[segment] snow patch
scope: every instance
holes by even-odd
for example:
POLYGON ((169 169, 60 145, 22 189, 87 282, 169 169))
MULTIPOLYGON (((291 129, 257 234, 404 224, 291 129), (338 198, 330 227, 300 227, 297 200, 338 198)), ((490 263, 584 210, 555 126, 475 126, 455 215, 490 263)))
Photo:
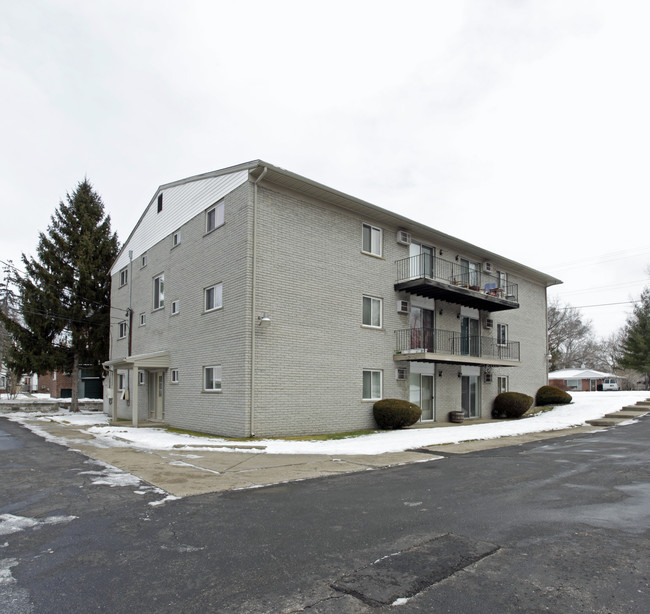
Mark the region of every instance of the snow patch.
POLYGON ((66 523, 78 518, 77 516, 52 516, 40 519, 11 515, 13 514, 2 514, 0 517, 0 535, 7 535, 19 532, 31 528, 39 528, 45 525, 50 525, 66 523))

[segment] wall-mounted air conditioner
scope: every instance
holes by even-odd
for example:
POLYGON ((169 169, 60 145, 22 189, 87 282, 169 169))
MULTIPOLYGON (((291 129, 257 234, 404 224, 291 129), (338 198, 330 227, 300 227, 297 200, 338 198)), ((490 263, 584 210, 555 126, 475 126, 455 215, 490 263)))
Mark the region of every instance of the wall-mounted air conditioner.
POLYGON ((492 381, 492 374, 490 371, 486 371, 484 374, 484 379, 485 383, 491 383, 492 381))
POLYGON ((409 302, 405 300, 398 300, 397 303, 397 312, 401 314, 408 314, 409 312, 409 302))
POLYGON ((492 273, 494 269, 493 266, 494 265, 490 262, 486 261, 484 262, 483 263, 483 272, 486 273, 492 273))
POLYGON ((492 329, 494 325, 493 319, 489 318, 486 318, 484 324, 484 328, 488 330, 492 329))
POLYGON ((398 230, 396 240, 397 238, 397 243, 404 245, 410 245, 411 243, 411 236, 409 232, 402 230, 398 230))
POLYGON ((407 378, 407 369, 403 367, 402 368, 398 368, 395 370, 396 376, 396 380, 401 381, 405 381, 407 378))

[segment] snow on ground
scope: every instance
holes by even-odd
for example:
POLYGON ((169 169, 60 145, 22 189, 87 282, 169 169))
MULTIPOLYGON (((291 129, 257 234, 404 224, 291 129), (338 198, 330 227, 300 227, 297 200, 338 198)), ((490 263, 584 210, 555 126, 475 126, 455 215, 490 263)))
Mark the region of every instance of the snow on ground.
POLYGON ((434 428, 409 429, 394 431, 385 431, 367 435, 336 440, 321 441, 317 440, 301 441, 273 439, 238 442, 216 437, 201 437, 167 432, 163 429, 153 428, 135 428, 123 426, 109 426, 107 416, 101 413, 86 413, 72 414, 64 411, 57 414, 11 413, 6 417, 23 424, 38 434, 58 443, 69 443, 48 435, 45 430, 29 422, 35 419, 87 427, 87 431, 95 437, 95 445, 103 447, 113 446, 130 447, 149 450, 202 450, 281 454, 368 455, 402 451, 425 446, 457 443, 463 441, 480 440, 564 429, 584 424, 587 420, 595 419, 647 398, 650 394, 646 391, 622 392, 609 391, 605 392, 572 392, 573 402, 569 405, 557 407, 550 411, 524 419, 434 428))

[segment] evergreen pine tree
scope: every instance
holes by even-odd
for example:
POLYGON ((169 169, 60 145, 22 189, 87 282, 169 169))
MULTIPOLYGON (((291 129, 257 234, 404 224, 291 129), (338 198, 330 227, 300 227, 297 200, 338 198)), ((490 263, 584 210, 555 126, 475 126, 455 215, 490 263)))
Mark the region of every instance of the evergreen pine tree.
POLYGON ((634 370, 644 374, 647 382, 650 371, 650 288, 645 288, 641 295, 639 303, 635 305, 633 313, 628 319, 624 332, 619 363, 621 367, 634 370))
POLYGON ((78 411, 79 366, 83 365, 98 366, 108 358, 110 332, 110 268, 117 254, 118 242, 116 234, 111 232, 109 216, 104 214, 104 206, 100 197, 85 178, 73 193, 66 195, 66 202, 61 201, 51 220, 47 233, 40 233, 36 259, 22 255, 25 274, 16 273, 15 279, 19 292, 19 299, 22 322, 3 320, 16 342, 9 361, 18 370, 41 374, 55 370, 70 372, 72 376, 72 411, 78 411))

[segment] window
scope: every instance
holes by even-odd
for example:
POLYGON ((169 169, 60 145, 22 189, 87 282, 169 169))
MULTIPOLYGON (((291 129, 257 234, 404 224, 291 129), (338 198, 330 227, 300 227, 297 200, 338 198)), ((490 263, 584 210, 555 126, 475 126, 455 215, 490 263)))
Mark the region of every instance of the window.
POLYGON ((143 385, 145 384, 145 372, 140 370, 138 372, 138 384, 142 386, 143 385))
POLYGON ((161 274, 153 279, 153 309, 155 310, 160 309, 164 307, 164 274, 161 274))
POLYGON ((362 321, 363 325, 372 327, 381 328, 382 324, 382 299, 367 296, 363 296, 363 312, 362 321))
POLYGON ((508 381, 508 377, 506 376, 498 376, 497 379, 497 388, 498 394, 505 392, 508 392, 509 388, 508 381))
POLYGON ((122 339, 126 337, 127 335, 127 323, 128 322, 124 321, 119 323, 119 338, 122 339))
POLYGON ((125 268, 120 271, 119 276, 119 285, 120 287, 125 286, 128 282, 128 270, 129 269, 125 268))
POLYGON ((171 372, 171 383, 174 384, 178 384, 179 382, 179 370, 177 369, 172 369, 171 372))
POLYGON ((148 260, 148 256, 146 253, 141 256, 141 268, 143 268, 147 266, 148 260))
POLYGON ((204 303, 206 312, 218 309, 222 307, 222 284, 220 283, 205 289, 205 299, 204 303))
POLYGON ((176 300, 171 303, 171 315, 175 315, 179 313, 180 308, 180 304, 179 300, 176 300))
POLYGON ((209 391, 213 392, 217 391, 221 391, 222 387, 221 374, 221 366, 211 366, 207 367, 204 367, 204 391, 209 391))
POLYGON ((146 315, 145 313, 141 313, 139 318, 140 326, 145 326, 146 324, 146 315))
POLYGON ((172 249, 181 243, 181 231, 176 231, 178 232, 173 233, 172 238, 172 249))
POLYGON ((374 227, 364 223, 362 227, 362 251, 377 256, 381 256, 382 229, 374 227))
POLYGON ((506 324, 497 324, 497 344, 503 346, 507 345, 508 339, 508 328, 506 324))
POLYGON ((125 375, 123 374, 118 374, 118 391, 122 391, 125 390, 125 375))
POLYGON ((380 400, 382 395, 382 372, 379 370, 363 370, 363 400, 380 400))
POLYGON ((225 202, 221 201, 206 211, 206 234, 214 230, 220 226, 224 224, 224 203, 225 202))
POLYGON ((157 211, 158 213, 162 212, 163 206, 163 195, 162 193, 158 195, 157 204, 157 211))

